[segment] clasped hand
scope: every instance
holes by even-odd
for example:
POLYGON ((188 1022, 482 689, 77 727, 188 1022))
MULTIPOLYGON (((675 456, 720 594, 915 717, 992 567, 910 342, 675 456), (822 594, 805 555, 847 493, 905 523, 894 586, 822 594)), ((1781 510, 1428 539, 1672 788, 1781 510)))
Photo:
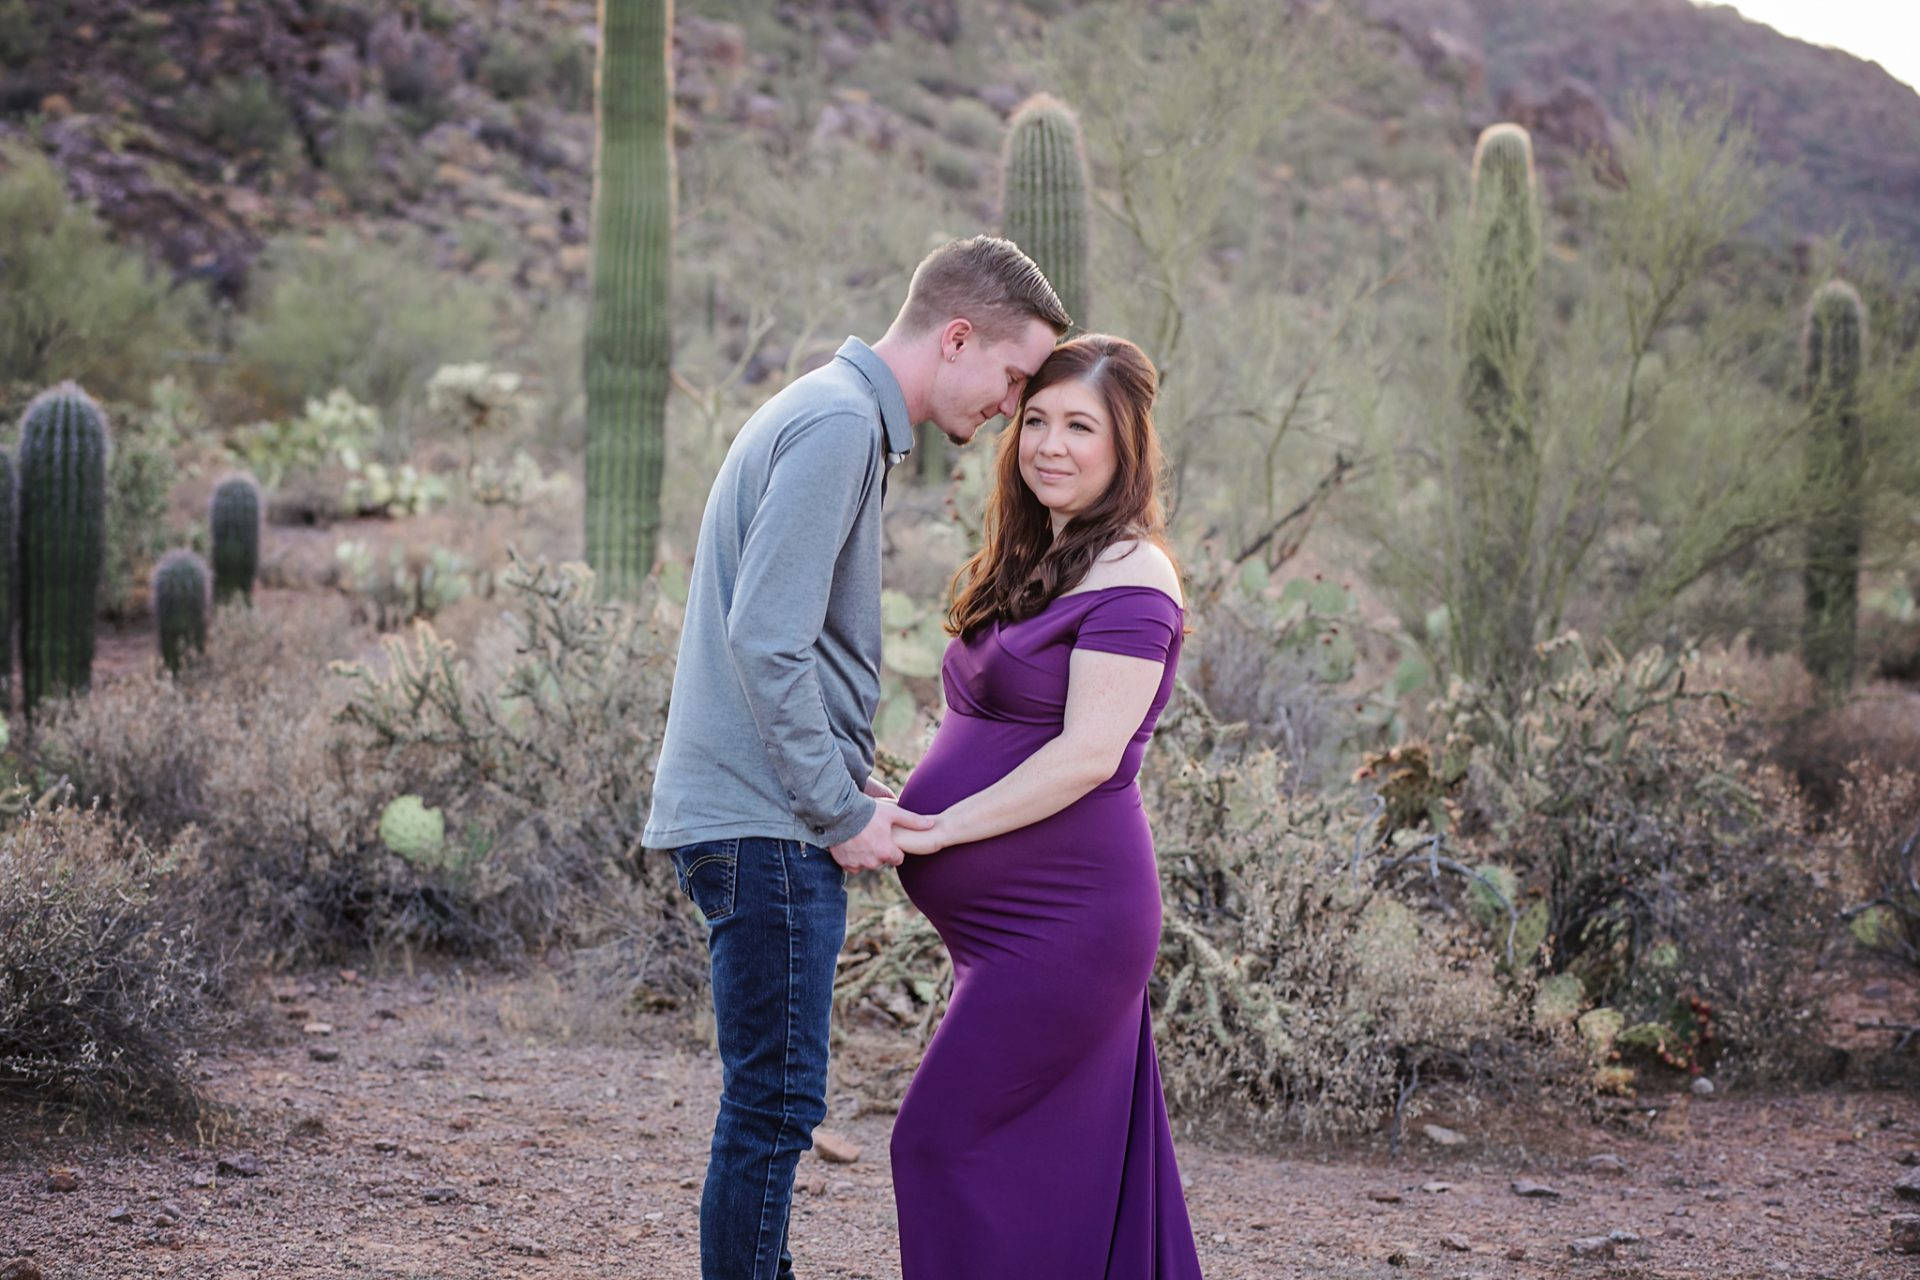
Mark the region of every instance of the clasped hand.
POLYGON ((877 800, 874 813, 863 830, 849 840, 831 847, 830 851, 836 863, 848 872, 859 872, 900 865, 908 854, 921 855, 934 852, 945 845, 939 831, 940 822, 937 817, 916 814, 900 807, 892 791, 871 779, 863 790, 877 800))

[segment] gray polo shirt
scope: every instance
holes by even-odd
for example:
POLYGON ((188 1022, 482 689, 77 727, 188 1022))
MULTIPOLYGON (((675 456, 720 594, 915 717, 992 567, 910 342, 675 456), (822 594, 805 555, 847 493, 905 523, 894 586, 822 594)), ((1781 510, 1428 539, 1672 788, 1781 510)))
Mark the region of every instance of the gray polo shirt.
POLYGON ((861 792, 874 761, 872 723, 880 692, 881 500, 887 466, 910 451, 913 436, 903 393, 891 371, 864 341, 849 337, 830 363, 794 381, 754 413, 734 440, 709 492, 697 542, 665 736, 643 839, 647 848, 664 849, 714 839, 757 835, 831 846, 857 834, 871 818, 875 802, 861 792))

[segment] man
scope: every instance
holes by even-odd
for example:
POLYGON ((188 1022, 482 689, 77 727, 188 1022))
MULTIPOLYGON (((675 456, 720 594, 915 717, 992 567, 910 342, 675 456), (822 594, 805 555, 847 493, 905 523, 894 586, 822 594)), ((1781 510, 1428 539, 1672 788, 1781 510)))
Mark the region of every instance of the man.
POLYGON ((713 995, 724 1078, 701 1209, 703 1280, 772 1280, 793 1275, 786 1239, 795 1168, 825 1112, 831 994, 845 923, 846 875, 901 863, 893 827, 926 828, 928 821, 898 808, 889 790, 870 778, 880 662, 881 499, 886 471, 911 449, 913 424, 925 420, 962 445, 993 415, 1015 413, 1022 388, 1070 321, 1039 269, 1008 240, 979 236, 944 244, 918 265, 899 316, 873 347, 849 337, 832 362, 784 388, 747 421, 715 477, 699 533, 668 721, 644 843, 671 852, 680 881, 708 922, 713 995))

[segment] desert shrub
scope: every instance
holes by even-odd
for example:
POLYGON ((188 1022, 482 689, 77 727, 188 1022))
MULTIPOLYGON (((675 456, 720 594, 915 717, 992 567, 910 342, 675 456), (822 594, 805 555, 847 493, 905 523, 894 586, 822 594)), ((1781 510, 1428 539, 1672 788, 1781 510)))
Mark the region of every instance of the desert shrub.
POLYGON ((378 631, 389 632, 416 620, 429 620, 446 608, 474 590, 474 576, 465 558, 444 547, 394 543, 384 547, 384 555, 363 541, 347 540, 336 546, 337 585, 346 594, 355 620, 371 623, 378 631))
POLYGON ((34 809, 0 832, 0 1095, 25 1102, 102 1114, 178 1118, 200 1110, 193 1074, 195 1046, 224 1024, 218 1001, 223 965, 165 892, 195 842, 190 834, 159 850, 148 846, 106 814, 79 808, 34 809))
POLYGON ((196 130, 212 147, 236 157, 258 156, 270 162, 279 158, 293 137, 293 121, 283 100, 265 74, 257 73, 248 76, 219 79, 198 95, 188 110, 196 130))
POLYGON ((1841 872, 1847 904, 1842 913, 1853 941, 1866 950, 1920 971, 1920 773, 1908 768, 1885 768, 1862 759, 1843 786, 1833 822, 1838 841, 1846 856, 1841 872))
POLYGON ((173 449, 180 442, 172 420, 162 409, 129 408, 113 413, 110 420, 116 425, 108 471, 107 538, 102 580, 101 605, 109 614, 124 615, 131 609, 136 589, 157 556, 179 540, 169 518, 171 498, 177 472, 173 449))
POLYGON ((36 387, 69 377, 103 400, 138 399, 179 350, 189 348, 197 298, 190 290, 173 290, 138 252, 118 243, 90 211, 70 200, 59 173, 45 157, 23 144, 0 144, 0 226, 7 227, 8 249, 0 258, 0 384, 21 383, 36 387))
POLYGON ((337 229, 316 245, 290 237, 273 242, 263 256, 261 302, 239 328, 233 377, 252 391, 265 415, 285 416, 310 398, 343 388, 357 400, 386 412, 389 427, 400 422, 390 413, 420 394, 428 377, 443 364, 489 355, 483 333, 494 312, 494 296, 484 288, 432 269, 430 252, 417 236, 406 234, 396 244, 360 240, 337 229))
POLYGON ((561 109, 572 112, 589 110, 592 104, 593 58, 591 49, 580 40, 565 33, 563 38, 555 41, 546 50, 547 65, 543 79, 553 95, 555 102, 561 109))
POLYGON ((35 15, 34 9, 23 0, 3 0, 0 4, 0 65, 18 69, 38 56, 46 47, 53 24, 35 15))
POLYGON ((1502 981, 1489 948, 1457 909, 1420 875, 1408 878, 1405 836, 1383 835, 1369 796, 1359 787, 1296 795, 1272 749, 1247 749, 1187 691, 1157 731, 1150 769, 1143 775, 1162 873, 1165 929, 1154 987, 1162 1068, 1171 1104, 1241 1132, 1329 1137, 1368 1132, 1387 1122, 1393 1134, 1426 1104, 1418 1089, 1451 1080, 1470 1106, 1486 1094, 1545 1089, 1579 1093, 1586 1075, 1571 1036, 1532 1025, 1527 985, 1502 981))
POLYGON ((560 943, 631 946, 643 938, 646 953, 636 958, 634 979, 663 999, 674 999, 701 982, 704 971, 699 940, 664 859, 643 854, 640 837, 670 689, 670 648, 654 623, 633 607, 595 601, 591 573, 582 566, 528 565, 517 558, 500 584, 512 607, 504 630, 476 642, 477 659, 463 659, 424 622, 410 639, 388 640, 384 670, 357 663, 336 666, 354 689, 342 716, 351 742, 377 762, 393 795, 414 794, 448 814, 450 852, 423 874, 471 910, 466 926, 474 940, 501 951, 560 943))
POLYGON ((538 51, 526 42, 510 34, 503 34, 490 42, 478 65, 476 74, 479 82, 497 97, 510 100, 527 96, 540 82, 542 59, 538 51))
POLYGON ((1589 1004, 1616 1010, 1625 1021, 1619 1047, 1645 1049, 1651 1061, 1746 1081, 1790 1075, 1816 1050, 1817 1004, 1799 977, 1811 966, 1838 908, 1798 797, 1781 771, 1732 752, 1736 708, 1731 698, 1700 679, 1700 663, 1651 648, 1628 660, 1608 650, 1595 658, 1574 635, 1542 647, 1543 676, 1507 713, 1497 697, 1457 681, 1442 704, 1442 721, 1472 755, 1465 782, 1449 803, 1458 828, 1447 837, 1463 861, 1507 869, 1520 896, 1542 904, 1537 953, 1516 958, 1547 975, 1570 975, 1580 986, 1562 985, 1575 1011, 1589 1004))

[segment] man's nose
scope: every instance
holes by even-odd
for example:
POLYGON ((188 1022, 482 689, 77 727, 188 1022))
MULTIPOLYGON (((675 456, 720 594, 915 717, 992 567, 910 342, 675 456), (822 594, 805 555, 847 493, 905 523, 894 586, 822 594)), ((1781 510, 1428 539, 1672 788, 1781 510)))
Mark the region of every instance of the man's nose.
POLYGON ((1015 415, 1019 402, 1019 396, 1017 388, 1010 388, 1008 392, 999 405, 999 411, 1001 415, 1011 420, 1015 415))

